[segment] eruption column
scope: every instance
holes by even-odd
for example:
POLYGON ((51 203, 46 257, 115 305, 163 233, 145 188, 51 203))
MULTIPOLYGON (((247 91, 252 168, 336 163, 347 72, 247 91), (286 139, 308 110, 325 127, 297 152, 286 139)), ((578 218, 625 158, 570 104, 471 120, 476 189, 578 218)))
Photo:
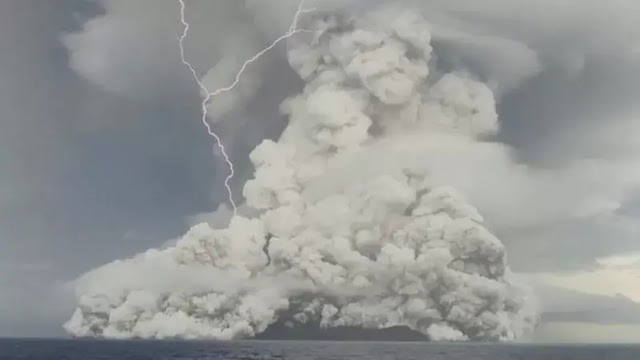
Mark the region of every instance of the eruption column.
POLYGON ((237 212, 237 208, 230 185, 230 182, 234 175, 234 166, 220 138, 217 134, 207 120, 207 104, 211 98, 223 93, 233 90, 238 84, 244 72, 248 66, 256 61, 280 42, 300 32, 306 31, 297 28, 299 20, 301 14, 307 13, 313 11, 313 9, 303 9, 305 0, 301 0, 292 22, 287 33, 279 37, 268 46, 243 63, 234 80, 230 85, 211 91, 206 86, 199 78, 194 68, 189 61, 186 60, 184 45, 184 41, 188 34, 190 24, 186 21, 184 0, 179 0, 180 6, 180 17, 183 28, 183 32, 179 39, 180 55, 182 63, 190 69, 193 77, 203 94, 201 105, 201 121, 206 128, 208 135, 215 139, 216 144, 229 168, 229 173, 225 179, 224 184, 228 194, 228 200, 231 205, 235 216, 237 212))
MULTIPOLYGON (((233 340, 265 335, 319 336, 332 327, 343 333, 404 327, 435 341, 470 340, 515 340, 531 332, 537 321, 537 312, 528 289, 510 272, 505 245, 488 230, 480 213, 449 182, 463 185, 466 190, 479 189, 481 173, 461 182, 457 178, 468 175, 465 164, 480 162, 472 171, 488 174, 511 164, 508 147, 482 139, 499 131, 495 97, 489 87, 464 70, 437 69, 430 25, 416 10, 393 4, 385 4, 352 17, 329 13, 310 20, 314 35, 291 44, 286 59, 305 83, 303 89, 283 101, 280 111, 289 121, 277 141, 266 139, 248 155, 254 167, 254 176, 244 184, 243 195, 251 215, 234 217, 227 227, 215 229, 204 223, 195 226, 173 244, 110 263, 83 275, 76 283, 77 309, 64 327, 71 335, 113 338, 173 338, 233 340), (500 162, 485 168, 489 160, 500 162)), ((302 3, 289 31, 295 31, 302 3)))

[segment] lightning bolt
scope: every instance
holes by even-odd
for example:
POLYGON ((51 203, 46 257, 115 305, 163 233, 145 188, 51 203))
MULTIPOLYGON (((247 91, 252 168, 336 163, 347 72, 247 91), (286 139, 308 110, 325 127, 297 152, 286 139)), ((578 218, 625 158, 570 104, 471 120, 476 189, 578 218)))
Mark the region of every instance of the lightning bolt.
POLYGON ((183 32, 179 39, 180 57, 182 62, 190 71, 202 94, 201 111, 201 121, 204 125, 209 136, 213 138, 229 169, 229 173, 225 179, 224 184, 228 194, 228 201, 232 207, 234 216, 237 215, 237 208, 230 185, 230 182, 235 175, 233 163, 227 153, 219 137, 207 120, 207 105, 212 98, 220 94, 233 90, 239 83, 243 74, 248 66, 260 59, 263 55, 275 47, 281 42, 300 32, 307 32, 308 30, 298 29, 298 23, 301 15, 316 10, 314 9, 303 9, 305 0, 301 0, 288 31, 288 32, 274 40, 271 44, 244 62, 240 69, 235 75, 235 79, 230 85, 211 91, 206 86, 199 78, 194 68, 186 58, 185 54, 184 41, 188 35, 189 29, 189 24, 186 20, 185 11, 186 8, 184 0, 178 0, 180 5, 180 19, 183 26, 183 32))

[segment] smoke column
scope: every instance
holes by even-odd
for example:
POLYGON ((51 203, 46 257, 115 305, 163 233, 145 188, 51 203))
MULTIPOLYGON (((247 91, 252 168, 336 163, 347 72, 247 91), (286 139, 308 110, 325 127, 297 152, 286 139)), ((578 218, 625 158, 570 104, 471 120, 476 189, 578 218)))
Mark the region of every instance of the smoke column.
POLYGON ((149 250, 130 259, 114 262, 87 273, 77 281, 77 309, 64 328, 73 336, 164 338, 168 337, 230 339, 252 337, 274 326, 358 327, 373 330, 403 325, 434 340, 511 340, 525 336, 535 325, 537 316, 527 288, 516 282, 509 269, 504 245, 484 225, 484 219, 460 192, 435 176, 437 166, 455 168, 455 158, 462 150, 488 147, 481 140, 499 129, 494 96, 488 86, 464 71, 444 71, 437 69, 429 25, 417 12, 397 6, 382 6, 355 17, 331 14, 315 14, 304 33, 289 42, 288 61, 305 83, 303 91, 281 103, 281 112, 288 117, 288 125, 277 141, 265 140, 249 154, 256 171, 243 190, 246 206, 254 211, 252 217, 235 215, 226 228, 213 229, 207 224, 196 225, 171 247, 149 250))

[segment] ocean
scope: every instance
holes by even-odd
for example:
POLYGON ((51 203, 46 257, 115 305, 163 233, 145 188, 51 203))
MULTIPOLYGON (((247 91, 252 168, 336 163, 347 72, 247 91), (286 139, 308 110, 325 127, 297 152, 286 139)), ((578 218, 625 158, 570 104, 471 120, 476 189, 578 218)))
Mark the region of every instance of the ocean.
POLYGON ((137 360, 267 360, 271 359, 288 360, 343 360, 350 359, 395 360, 583 360, 640 360, 640 345, 587 345, 583 346, 504 344, 449 344, 394 342, 334 342, 312 341, 257 341, 221 342, 155 341, 113 341, 91 340, 36 340, 0 339, 0 360, 137 360))

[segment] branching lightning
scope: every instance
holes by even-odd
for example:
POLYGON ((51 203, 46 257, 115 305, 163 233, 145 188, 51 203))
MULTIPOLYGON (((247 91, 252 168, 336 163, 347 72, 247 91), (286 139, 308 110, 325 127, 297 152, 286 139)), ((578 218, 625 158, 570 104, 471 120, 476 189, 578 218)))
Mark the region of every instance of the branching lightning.
POLYGON ((188 34, 189 28, 189 24, 186 20, 185 11, 186 8, 184 0, 178 0, 180 5, 180 17, 183 27, 183 31, 179 41, 180 55, 182 63, 188 67, 201 91, 203 95, 201 105, 201 121, 204 125, 209 136, 213 138, 223 157, 229 168, 229 173, 225 179, 224 184, 228 194, 228 201, 232 207, 234 216, 237 214, 237 208, 230 185, 230 182, 235 175, 233 163, 227 153, 219 137, 207 120, 207 103, 214 97, 220 94, 233 90, 239 83, 243 74, 247 67, 283 41, 300 32, 306 31, 298 28, 298 23, 301 15, 313 11, 314 9, 303 9, 305 0, 301 0, 287 33, 277 38, 268 46, 243 63, 240 69, 236 74, 235 79, 230 85, 211 91, 206 86, 199 78, 196 71, 189 61, 186 60, 184 42, 188 34))

